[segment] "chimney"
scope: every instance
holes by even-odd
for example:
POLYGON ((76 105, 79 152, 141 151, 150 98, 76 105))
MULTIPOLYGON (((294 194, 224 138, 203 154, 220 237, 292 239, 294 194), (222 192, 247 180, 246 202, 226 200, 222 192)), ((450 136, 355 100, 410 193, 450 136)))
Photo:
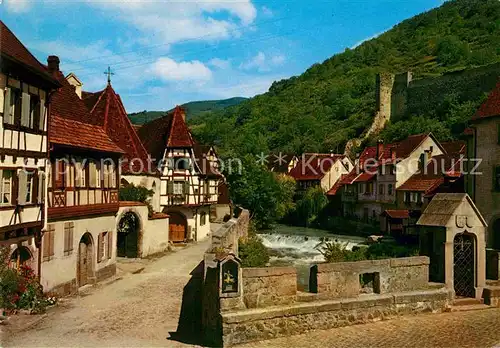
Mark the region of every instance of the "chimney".
POLYGON ((56 56, 52 56, 52 55, 47 58, 48 68, 49 72, 51 73, 58 72, 59 70, 60 59, 56 56))
POLYGON ((384 145, 382 140, 379 140, 377 143, 377 153, 376 157, 377 155, 377 160, 379 160, 382 155, 384 151, 384 145))

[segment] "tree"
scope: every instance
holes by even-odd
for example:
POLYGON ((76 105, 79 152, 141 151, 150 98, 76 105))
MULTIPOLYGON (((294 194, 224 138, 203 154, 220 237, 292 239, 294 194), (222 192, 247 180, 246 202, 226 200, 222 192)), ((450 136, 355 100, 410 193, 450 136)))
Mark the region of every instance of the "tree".
POLYGON ((129 184, 120 188, 119 193, 119 197, 120 201, 128 201, 139 202, 147 204, 150 216, 153 212, 153 208, 151 204, 151 198, 154 194, 154 190, 150 190, 143 186, 136 186, 133 184, 129 184))
POLYGON ((280 178, 274 173, 268 171, 264 166, 259 164, 254 156, 247 155, 241 158, 242 164, 242 168, 241 172, 231 171, 230 173, 226 167, 226 176, 232 201, 236 204, 250 210, 252 218, 259 229, 270 227, 272 224, 283 218, 292 205, 294 190, 291 182, 287 179, 280 178))

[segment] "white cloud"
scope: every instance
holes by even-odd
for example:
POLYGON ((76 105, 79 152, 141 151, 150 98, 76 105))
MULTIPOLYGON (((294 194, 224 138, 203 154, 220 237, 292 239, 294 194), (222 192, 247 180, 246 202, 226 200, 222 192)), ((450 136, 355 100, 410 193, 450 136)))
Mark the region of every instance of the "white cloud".
POLYGON ((197 81, 201 82, 210 80, 212 77, 212 71, 201 62, 196 60, 188 62, 177 62, 170 58, 166 57, 161 57, 151 66, 151 72, 166 81, 197 81))
POLYGON ((250 70, 254 69, 261 70, 267 69, 266 59, 266 55, 262 52, 258 52, 256 56, 252 57, 249 61, 245 62, 240 65, 240 68, 244 70, 250 70))
POLYGON ((264 16, 269 17, 273 17, 274 14, 272 10, 269 8, 265 6, 262 6, 261 10, 264 16))
POLYGON ((272 64, 277 66, 282 65, 285 61, 286 59, 284 55, 275 55, 277 56, 273 56, 271 59, 272 64))
POLYGON ((231 68, 231 60, 229 59, 226 60, 218 58, 213 58, 207 63, 210 65, 218 69, 225 70, 231 68))
MULTIPOLYGON (((29 0, 5 0, 4 4, 9 12, 18 13, 20 13, 28 11, 31 7, 31 1, 29 0)), ((2 3, 0 0, 0 4, 2 3)))
POLYGON ((240 64, 240 69, 245 70, 256 70, 261 72, 270 71, 272 67, 279 66, 283 64, 286 58, 282 55, 275 55, 270 58, 268 58, 264 52, 258 52, 256 56, 252 57, 251 59, 244 63, 240 64))

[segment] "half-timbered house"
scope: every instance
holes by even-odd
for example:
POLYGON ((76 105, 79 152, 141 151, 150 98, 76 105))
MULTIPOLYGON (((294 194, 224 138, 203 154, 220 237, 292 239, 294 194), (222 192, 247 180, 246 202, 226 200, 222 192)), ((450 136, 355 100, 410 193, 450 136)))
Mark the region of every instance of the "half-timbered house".
POLYGON ((38 251, 45 219, 45 207, 44 203, 45 191, 45 177, 47 150, 47 111, 52 90, 60 85, 49 73, 45 66, 38 61, 15 36, 4 23, 0 20, 0 51, 1 55, 0 74, 0 220, 0 244, 10 246, 10 263, 14 268, 26 263, 40 275, 40 256, 38 251))
POLYGON ((193 139, 185 121, 185 111, 180 107, 176 107, 174 111, 161 118, 152 121, 140 127, 138 133, 144 145, 153 159, 161 161, 160 205, 163 212, 170 214, 169 239, 173 242, 180 242, 192 240, 198 240, 208 235, 210 231, 210 205, 217 203, 218 195, 218 184, 221 177, 217 168, 216 162, 210 151, 206 152, 201 149, 193 139))
POLYGON ((149 213, 141 214, 140 204, 135 206, 133 202, 123 202, 117 218, 119 227, 117 231, 117 255, 125 257, 143 257, 153 253, 161 252, 168 248, 168 221, 157 221, 168 219, 168 215, 161 213, 160 200, 160 173, 157 169, 157 163, 153 162, 129 119, 125 108, 119 95, 114 90, 109 79, 108 84, 104 90, 95 93, 83 92, 82 97, 94 120, 98 121, 110 138, 125 152, 121 160, 121 186, 125 187, 132 184, 136 186, 144 187, 154 192, 150 200, 149 213), (130 221, 134 222, 136 228, 130 229, 130 221))
POLYGON ((120 179, 117 165, 123 152, 108 136, 101 125, 89 112, 84 103, 77 94, 75 86, 71 85, 59 69, 59 58, 51 55, 48 59, 48 68, 53 77, 57 79, 62 86, 52 97, 49 126, 50 164, 48 187, 48 222, 42 245, 43 255, 43 269, 41 282, 45 290, 61 293, 72 293, 79 287, 105 278, 115 274, 116 264, 115 232, 116 228, 115 215, 119 208, 118 188, 120 179))

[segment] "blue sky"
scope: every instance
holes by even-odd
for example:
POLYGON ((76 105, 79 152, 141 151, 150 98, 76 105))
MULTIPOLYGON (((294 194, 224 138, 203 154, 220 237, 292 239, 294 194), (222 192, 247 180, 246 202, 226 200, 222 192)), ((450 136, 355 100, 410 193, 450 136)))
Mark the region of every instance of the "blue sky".
POLYGON ((41 62, 45 62, 49 53, 60 56, 63 73, 73 72, 84 82, 84 90, 96 91, 106 87, 106 77, 103 72, 110 66, 115 73, 112 80, 113 87, 121 96, 129 112, 145 110, 166 110, 188 101, 218 99, 240 96, 250 97, 267 91, 273 81, 299 74, 315 63, 320 62, 348 47, 352 47, 389 29, 399 22, 414 15, 440 5, 443 0, 202 0, 0 0, 0 17, 41 62))

